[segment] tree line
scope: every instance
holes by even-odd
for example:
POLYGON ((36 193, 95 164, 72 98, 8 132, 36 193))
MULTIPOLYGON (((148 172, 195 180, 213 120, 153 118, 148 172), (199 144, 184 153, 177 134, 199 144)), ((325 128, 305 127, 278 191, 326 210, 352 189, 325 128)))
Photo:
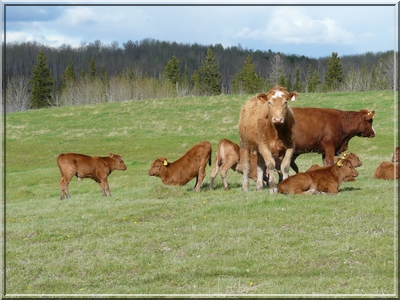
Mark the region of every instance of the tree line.
POLYGON ((197 44, 181 44, 149 39, 133 42, 129 40, 120 47, 116 41, 106 46, 98 40, 89 44, 83 44, 75 48, 65 44, 56 48, 33 42, 3 44, 4 53, 3 99, 6 90, 3 111, 10 112, 51 106, 76 105, 155 98, 186 97, 196 95, 241 94, 252 94, 268 90, 275 85, 285 86, 289 90, 303 93, 341 91, 358 91, 381 90, 397 88, 395 77, 394 51, 390 51, 339 57, 338 53, 332 52, 332 56, 315 59, 304 56, 283 54, 279 52, 243 49, 240 45, 225 48, 220 44, 206 46, 197 44))

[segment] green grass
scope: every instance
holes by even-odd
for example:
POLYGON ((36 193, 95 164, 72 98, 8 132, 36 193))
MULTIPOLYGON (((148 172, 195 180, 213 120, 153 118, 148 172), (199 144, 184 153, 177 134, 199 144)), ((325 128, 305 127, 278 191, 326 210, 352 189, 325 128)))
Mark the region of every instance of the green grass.
MULTIPOLYGON (((390 161, 397 133, 397 118, 394 114, 394 95, 390 92, 369 92, 364 93, 302 94, 291 106, 310 106, 357 110, 364 108, 377 111, 373 124, 378 136, 372 139, 354 138, 349 142, 349 151, 355 152, 363 162, 356 182, 343 183, 338 195, 269 195, 268 189, 256 193, 254 181, 247 193, 241 191, 241 175, 228 171, 228 180, 231 190, 223 190, 220 175, 215 179, 215 191, 207 190, 211 168, 207 166, 207 177, 199 194, 193 192, 194 180, 183 187, 165 186, 160 179, 146 175, 152 163, 158 156, 166 156, 170 162, 175 160, 194 144, 206 139, 213 144, 213 162, 218 141, 225 137, 238 143, 238 121, 240 108, 251 95, 231 95, 102 104, 93 106, 65 107, 6 114, 6 209, 5 228, 6 238, 5 295, 19 294, 142 295, 178 294, 211 295, 217 294, 240 295, 378 295, 384 298, 397 293, 397 182, 373 180, 373 172, 381 161, 390 161), (68 186, 72 199, 60 201, 58 182, 60 177, 56 162, 57 154, 71 151, 92 155, 108 155, 109 151, 122 155, 128 167, 126 171, 114 171, 108 178, 113 197, 102 197, 100 187, 89 178, 79 182, 74 178, 68 186)), ((295 161, 303 171, 314 163, 322 164, 319 154, 304 154, 295 161)))

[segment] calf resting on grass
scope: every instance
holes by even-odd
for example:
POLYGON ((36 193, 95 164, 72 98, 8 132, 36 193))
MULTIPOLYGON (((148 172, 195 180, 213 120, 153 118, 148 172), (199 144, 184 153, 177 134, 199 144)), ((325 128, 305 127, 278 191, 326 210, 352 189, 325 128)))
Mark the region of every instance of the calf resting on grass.
POLYGON ((358 173, 350 161, 346 159, 342 160, 339 160, 336 164, 306 172, 300 172, 283 180, 278 186, 279 192, 286 194, 316 194, 320 193, 337 194, 339 191, 340 186, 343 179, 349 176, 356 177, 358 173))

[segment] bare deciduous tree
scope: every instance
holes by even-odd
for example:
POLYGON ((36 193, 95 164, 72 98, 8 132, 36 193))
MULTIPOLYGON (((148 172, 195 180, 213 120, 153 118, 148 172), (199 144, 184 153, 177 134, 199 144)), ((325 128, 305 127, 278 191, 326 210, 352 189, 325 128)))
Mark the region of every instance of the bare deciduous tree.
POLYGON ((22 76, 16 76, 18 77, 13 77, 8 81, 6 91, 6 113, 21 111, 29 109, 29 102, 30 98, 29 87, 29 78, 22 76))

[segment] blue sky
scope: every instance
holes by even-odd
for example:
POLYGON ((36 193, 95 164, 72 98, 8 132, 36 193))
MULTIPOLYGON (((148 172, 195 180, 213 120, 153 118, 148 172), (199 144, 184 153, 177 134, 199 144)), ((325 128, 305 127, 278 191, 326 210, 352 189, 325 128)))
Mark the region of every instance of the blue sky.
POLYGON ((397 20, 398 4, 394 1, 361 2, 353 1, 353 5, 345 5, 338 1, 333 2, 341 5, 332 6, 328 3, 307 1, 308 5, 298 6, 288 4, 279 5, 269 1, 256 1, 240 7, 237 1, 219 1, 183 2, 173 1, 146 2, 120 1, 118 5, 97 1, 85 2, 91 5, 66 5, 74 2, 26 1, 3 1, 3 22, 6 26, 6 32, 2 31, 7 43, 15 41, 19 42, 34 41, 56 47, 64 44, 75 46, 100 40, 105 45, 116 41, 121 48, 127 40, 138 41, 148 38, 171 42, 208 45, 221 44, 225 47, 238 46, 249 49, 266 51, 270 50, 288 54, 304 55, 315 58, 330 56, 334 52, 338 52, 339 56, 393 50, 397 50, 397 20), (193 5, 197 3, 216 3, 225 5, 202 6, 193 5), (137 3, 168 4, 174 3, 180 5, 146 5, 137 5, 137 3), (24 4, 41 4, 30 7, 24 4), (4 9, 7 17, 4 23, 4 9), (391 6, 382 6, 382 4, 391 4, 391 6), (370 5, 375 3, 381 6, 370 5), (267 3, 271 5, 259 5, 267 3))

